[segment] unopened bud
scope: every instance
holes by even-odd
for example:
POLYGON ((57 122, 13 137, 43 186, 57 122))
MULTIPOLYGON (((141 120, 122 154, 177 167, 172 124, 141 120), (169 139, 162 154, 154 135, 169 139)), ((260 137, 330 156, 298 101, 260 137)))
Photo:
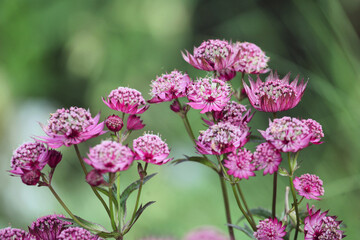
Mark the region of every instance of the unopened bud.
POLYGON ((48 164, 51 168, 55 168, 62 159, 62 154, 60 152, 53 149, 49 150, 48 151, 47 156, 48 160, 48 164))
POLYGON ((117 132, 121 130, 124 124, 122 118, 116 115, 111 115, 106 118, 105 123, 108 129, 113 132, 117 132))
POLYGON ((89 172, 86 176, 86 182, 90 185, 95 187, 105 183, 105 179, 104 181, 102 174, 98 171, 94 169, 93 170, 89 172))
POLYGON ((129 115, 128 119, 127 120, 127 129, 130 130, 137 130, 141 129, 145 127, 145 123, 144 125, 143 122, 140 118, 139 116, 133 115, 129 115))
POLYGON ((22 182, 27 185, 35 185, 39 182, 41 174, 40 170, 37 169, 33 170, 26 170, 22 169, 23 173, 21 176, 22 182))
POLYGON ((170 109, 176 113, 180 112, 181 108, 179 102, 175 100, 170 106, 170 109))

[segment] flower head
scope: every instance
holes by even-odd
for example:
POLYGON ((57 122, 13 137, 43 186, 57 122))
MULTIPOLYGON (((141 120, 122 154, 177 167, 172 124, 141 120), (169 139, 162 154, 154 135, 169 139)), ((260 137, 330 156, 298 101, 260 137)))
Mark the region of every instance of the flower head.
POLYGON ((218 230, 212 227, 201 227, 203 228, 196 229, 192 231, 185 236, 185 240, 227 240, 228 238, 222 233, 218 230))
POLYGON ((53 148, 58 148, 64 145, 68 147, 74 144, 78 144, 92 138, 105 133, 103 130, 104 126, 104 122, 99 123, 100 114, 98 114, 92 119, 90 112, 84 108, 72 107, 69 109, 64 109, 66 108, 59 109, 51 115, 47 125, 42 127, 45 132, 48 135, 36 140, 44 143, 53 148))
POLYGON ((344 232, 340 228, 341 221, 336 221, 337 216, 327 216, 328 211, 322 212, 320 210, 315 211, 313 207, 309 209, 309 206, 307 206, 309 215, 304 220, 304 228, 305 240, 339 240, 345 237, 344 232))
POLYGON ((140 116, 133 115, 129 115, 128 119, 127 120, 127 129, 130 130, 139 130, 145 127, 145 123, 144 125, 143 122, 140 118, 140 116))
POLYGON ((15 228, 8 227, 6 228, 0 229, 0 239, 5 240, 26 240, 31 239, 27 232, 26 232, 23 230, 15 228))
POLYGON ((259 240, 282 240, 286 233, 285 231, 286 227, 285 225, 283 226, 281 221, 276 220, 278 219, 267 218, 267 219, 259 221, 259 223, 257 226, 257 230, 258 231, 254 232, 254 237, 259 240))
POLYGON ((268 63, 269 59, 265 54, 258 46, 252 43, 246 42, 236 42, 233 46, 233 48, 240 52, 238 60, 234 63, 233 68, 234 70, 238 72, 242 72, 248 74, 260 74, 265 73, 269 71, 267 63, 268 63))
POLYGON ((116 115, 111 115, 107 117, 105 121, 105 124, 110 131, 115 132, 115 133, 120 131, 122 128, 124 124, 123 121, 123 119, 116 115))
POLYGON ((324 137, 323 129, 322 131, 322 126, 316 121, 312 119, 305 119, 301 121, 304 122, 309 128, 310 132, 312 136, 310 140, 311 143, 316 144, 320 144, 323 143, 319 140, 324 137))
POLYGON ((167 158, 169 155, 170 151, 167 144, 160 138, 160 136, 153 134, 147 133, 142 136, 139 137, 133 141, 133 148, 136 153, 136 159, 145 161, 146 162, 154 164, 161 165, 166 163, 171 160, 173 159, 171 158, 167 158))
POLYGON ((29 233, 38 239, 45 240, 51 240, 58 239, 58 237, 63 230, 64 230, 66 225, 70 225, 73 223, 69 222, 60 220, 59 217, 65 218, 65 216, 63 215, 48 215, 39 218, 35 221, 33 222, 29 228, 29 233))
POLYGON ((248 127, 244 126, 236 126, 228 122, 220 122, 211 126, 205 131, 201 131, 197 141, 196 142, 196 147, 199 153, 203 154, 220 155, 225 153, 232 152, 239 148, 243 146, 247 143, 250 132, 248 127))
POLYGON ((250 87, 244 82, 244 87, 247 95, 250 102, 254 108, 260 111, 269 112, 276 112, 283 111, 294 108, 300 101, 302 97, 307 84, 302 81, 297 86, 298 80, 298 76, 290 84, 289 81, 290 73, 286 75, 283 79, 279 79, 277 73, 273 74, 272 71, 268 77, 267 77, 265 82, 262 82, 258 75, 256 83, 249 76, 250 87))
POLYGON ((257 170, 264 169, 263 175, 270 174, 272 174, 277 171, 282 159, 280 151, 275 148, 274 147, 274 146, 267 142, 263 143, 262 143, 256 147, 256 150, 254 154, 254 163, 257 167, 257 170))
POLYGON ((97 237, 99 236, 94 235, 90 232, 89 231, 79 227, 71 227, 62 231, 60 235, 59 235, 57 239, 60 240, 100 240, 101 238, 97 237))
POLYGON ((119 87, 119 88, 112 90, 106 99, 102 98, 103 102, 110 108, 114 110, 124 112, 122 113, 135 114, 140 114, 146 111, 149 107, 146 103, 140 92, 134 89, 126 87, 119 87))
POLYGON ((230 101, 231 95, 231 86, 221 80, 217 79, 213 79, 203 78, 193 83, 188 86, 187 94, 189 101, 188 105, 195 109, 201 109, 200 113, 204 113, 212 111, 221 111, 226 105, 230 101))
POLYGON ((227 172, 230 175, 232 175, 237 178, 242 179, 244 178, 247 179, 251 176, 255 176, 255 165, 252 163, 253 159, 253 155, 250 151, 245 148, 241 149, 239 149, 237 153, 230 153, 224 161, 224 166, 229 169, 227 172))
POLYGON ((186 90, 187 86, 192 82, 189 76, 178 71, 174 70, 169 74, 164 74, 157 78, 151 82, 151 86, 152 90, 151 91, 152 99, 147 102, 151 103, 158 103, 168 101, 182 97, 186 97, 186 90))
POLYGON ((223 109, 222 111, 214 112, 214 114, 215 120, 223 122, 228 122, 236 126, 245 125, 252 119, 253 115, 254 114, 250 114, 251 111, 249 110, 243 105, 235 101, 229 101, 223 109))
POLYGON ((308 146, 312 135, 311 135, 308 127, 301 121, 295 118, 288 117, 284 117, 279 119, 274 119, 273 123, 270 119, 269 127, 265 131, 259 130, 263 137, 268 141, 277 149, 283 152, 296 152, 308 146))
POLYGON ((297 177, 293 180, 294 186, 300 196, 302 196, 308 199, 311 199, 320 200, 319 196, 320 196, 324 195, 323 182, 318 176, 309 174, 304 174, 303 176, 297 177))
POLYGON ((84 161, 102 173, 123 171, 128 169, 134 159, 133 153, 131 149, 117 142, 111 141, 102 141, 101 143, 90 149, 88 154, 88 158, 84 158, 84 161))

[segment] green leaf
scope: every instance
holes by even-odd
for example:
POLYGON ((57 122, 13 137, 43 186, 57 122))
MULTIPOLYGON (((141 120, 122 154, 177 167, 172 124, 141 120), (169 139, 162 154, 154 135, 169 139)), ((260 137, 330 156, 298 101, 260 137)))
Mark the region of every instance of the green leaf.
POLYGON ((130 230, 135 223, 143 212, 144 212, 145 209, 154 203, 155 203, 155 201, 151 201, 147 203, 144 206, 140 205, 139 209, 137 211, 133 220, 130 224, 127 229, 130 230))
POLYGON ((212 169, 217 172, 216 168, 214 164, 214 163, 209 160, 205 159, 204 157, 196 156, 189 157, 185 155, 185 158, 181 159, 173 160, 172 163, 175 164, 179 164, 181 163, 190 161, 191 162, 197 162, 211 168, 212 169))
MULTIPOLYGON (((137 189, 139 188, 141 180, 140 179, 132 183, 121 193, 120 199, 121 210, 122 208, 122 213, 125 214, 126 202, 128 198, 131 194, 133 192, 137 189)), ((143 181, 143 185, 149 180, 157 174, 158 173, 154 173, 145 177, 144 177, 143 181)))
MULTIPOLYGON (((256 208, 254 208, 249 210, 252 215, 257 216, 264 219, 267 218, 273 217, 272 216, 272 212, 270 210, 260 207, 256 208)), ((242 221, 245 217, 243 216, 236 222, 238 223, 242 221)))
MULTIPOLYGON (((105 189, 101 187, 95 187, 96 190, 103 194, 107 197, 109 196, 109 194, 108 190, 105 189)), ((117 191, 112 191, 111 199, 113 202, 117 210, 118 206, 118 202, 117 201, 115 192, 117 191)))
POLYGON ((96 235, 103 238, 115 238, 115 239, 121 235, 120 233, 116 232, 109 233, 107 232, 99 232, 101 233, 97 233, 96 235))
MULTIPOLYGON (((88 228, 86 229, 94 232, 109 232, 106 229, 106 228, 99 224, 88 221, 82 218, 75 215, 75 216, 79 221, 80 222, 88 228)), ((75 225, 83 228, 83 226, 79 226, 76 222, 76 221, 71 218, 67 218, 57 217, 60 219, 64 221, 68 221, 74 224, 75 225)))
POLYGON ((239 230, 243 232, 249 237, 252 239, 256 240, 256 239, 253 235, 254 231, 247 225, 245 223, 244 227, 241 227, 237 225, 231 224, 227 224, 227 225, 239 230))
POLYGON ((285 168, 281 167, 278 169, 279 174, 282 176, 286 176, 286 177, 290 176, 288 172, 285 168))

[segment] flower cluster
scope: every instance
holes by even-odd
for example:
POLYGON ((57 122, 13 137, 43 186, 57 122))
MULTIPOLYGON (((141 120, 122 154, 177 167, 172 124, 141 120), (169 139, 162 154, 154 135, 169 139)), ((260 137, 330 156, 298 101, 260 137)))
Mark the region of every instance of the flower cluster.
POLYGON ((256 147, 256 150, 254 154, 254 165, 257 166, 257 170, 265 169, 264 170, 263 175, 270 174, 272 174, 277 171, 282 159, 280 151, 273 147, 269 142, 264 142, 266 143, 262 143, 256 147))
POLYGON ((244 178, 247 179, 251 176, 255 176, 255 165, 252 163, 253 159, 253 155, 250 151, 245 148, 241 149, 239 149, 237 153, 230 153, 225 161, 224 166, 228 168, 229 169, 227 173, 230 175, 232 175, 237 178, 242 179, 244 178))
POLYGON ((319 196, 320 196, 324 195, 323 182, 318 176, 309 174, 304 174, 303 176, 297 177, 293 180, 294 188, 298 191, 299 195, 304 197, 308 199, 311 199, 320 200, 319 196))
POLYGON ((99 236, 94 235, 90 232, 85 229, 78 227, 70 227, 65 230, 61 232, 61 233, 58 237, 59 240, 100 240, 101 238, 97 237, 99 236))
POLYGON ((285 230, 287 225, 283 225, 282 222, 277 220, 278 219, 267 218, 267 219, 260 221, 258 225, 257 224, 257 229, 254 233, 254 237, 258 240, 283 240, 283 238, 286 234, 285 230))
POLYGON ((184 240, 227 240, 228 238, 222 233, 216 229, 212 227, 201 227, 203 228, 196 229, 192 231, 185 236, 184 240))
POLYGON ((61 232, 65 229, 67 225, 71 225, 72 223, 70 222, 59 220, 59 218, 65 218, 65 216, 63 215, 58 215, 54 214, 56 215, 49 215, 38 218, 37 220, 33 222, 29 228, 29 233, 37 239, 48 240, 58 239, 59 236, 61 232))

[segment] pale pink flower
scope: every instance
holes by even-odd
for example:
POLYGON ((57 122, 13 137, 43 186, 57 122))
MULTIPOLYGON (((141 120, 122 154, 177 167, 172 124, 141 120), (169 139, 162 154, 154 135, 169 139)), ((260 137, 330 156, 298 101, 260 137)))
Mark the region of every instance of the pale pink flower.
POLYGON ((232 152, 239 148, 243 146, 247 143, 250 132, 248 127, 244 126, 235 126, 228 122, 221 122, 210 126, 206 131, 201 131, 199 136, 196 142, 196 148, 198 152, 202 154, 219 155, 230 152, 232 152))
POLYGON ((119 88, 112 90, 106 99, 102 98, 103 102, 110 108, 114 110, 124 112, 122 113, 135 114, 140 114, 146 111, 149 107, 146 103, 140 92, 134 89, 126 87, 119 87, 119 88))
POLYGON ((186 103, 192 107, 192 108, 197 109, 201 109, 200 113, 204 113, 214 111, 221 111, 226 105, 230 101, 231 95, 231 89, 230 85, 226 83, 221 80, 217 79, 202 78, 191 84, 189 84, 187 92, 187 96, 190 102, 186 103))
POLYGON ((274 121, 269 120, 269 127, 265 131, 259 130, 263 137, 269 142, 277 149, 283 152, 296 152, 308 146, 310 142, 311 136, 309 128, 302 121, 295 118, 287 117, 274 119, 274 121))
POLYGON ((214 115, 217 121, 225 122, 229 122, 234 125, 238 126, 242 125, 246 125, 252 119, 253 115, 252 113, 251 115, 251 110, 247 110, 246 106, 243 105, 235 101, 229 101, 223 109, 222 111, 218 112, 214 112, 214 115))
POLYGON ((312 136, 310 140, 311 143, 316 144, 320 144, 323 143, 319 140, 324 137, 323 129, 322 131, 322 126, 316 121, 312 119, 303 119, 302 122, 304 122, 309 128, 310 132, 312 136))
POLYGON ((267 218, 267 219, 259 221, 259 223, 257 226, 257 230, 258 231, 254 232, 254 237, 258 240, 283 240, 283 238, 286 234, 285 230, 287 225, 283 225, 282 222, 277 220, 278 219, 267 218))
POLYGON ((73 223, 69 222, 60 220, 59 217, 65 218, 65 216, 63 215, 59 215, 55 214, 53 215, 49 215, 38 218, 37 220, 33 222, 29 228, 29 233, 38 239, 45 240, 53 240, 58 239, 59 234, 60 236, 61 231, 63 231, 67 225, 71 225, 73 223))
POLYGON ((8 227, 6 228, 0 229, 0 239, 3 240, 28 240, 33 239, 35 238, 30 238, 29 234, 23 230, 15 228, 8 227))
POLYGON ((265 82, 262 82, 258 75, 257 79, 255 83, 249 76, 250 87, 244 82, 243 82, 246 93, 250 102, 254 108, 260 111, 269 112, 278 112, 283 111, 294 108, 300 101, 302 97, 307 84, 303 82, 303 78, 298 86, 298 75, 293 82, 289 83, 290 73, 289 73, 282 79, 279 78, 276 72, 273 75, 272 71, 268 77, 267 77, 265 82))
POLYGON ((37 141, 45 143, 50 147, 54 148, 58 148, 64 145, 68 147, 72 145, 80 143, 86 141, 91 138, 101 135, 105 133, 103 130, 104 126, 104 122, 99 123, 100 114, 98 114, 93 118, 91 117, 91 113, 87 110, 83 108, 72 107, 69 109, 64 109, 66 108, 59 109, 54 113, 52 114, 46 126, 41 125, 47 136, 42 137, 38 137, 37 141))
POLYGON ((146 161, 144 162, 160 165, 164 164, 171 160, 172 160, 172 158, 168 158, 170 151, 167 144, 157 135, 148 133, 143 134, 145 135, 139 137, 133 141, 133 148, 136 154, 136 159, 146 161))
POLYGON ((235 42, 237 43, 233 44, 233 48, 240 53, 238 60, 234 63, 233 68, 234 70, 238 72, 242 72, 248 74, 260 74, 265 73, 269 71, 267 63, 268 63, 269 59, 265 54, 258 46, 252 43, 246 42, 235 42))
POLYGON ((201 227, 190 232, 185 236, 184 240, 228 240, 229 238, 224 234, 215 228, 211 227, 201 227))
POLYGON ((128 169, 132 163, 134 159, 134 155, 130 148, 121 144, 117 142, 111 141, 102 141, 101 143, 89 149, 88 158, 84 158, 85 162, 93 167, 97 170, 102 173, 123 171, 128 169))
POLYGON ((241 149, 239 149, 237 153, 230 153, 226 158, 224 161, 224 166, 228 169, 227 173, 237 178, 242 179, 244 178, 247 179, 251 176, 255 176, 255 165, 252 163, 253 159, 253 155, 250 151, 245 148, 241 149))
POLYGON ((307 205, 309 215, 304 220, 304 230, 305 240, 339 240, 345 238, 344 232, 340 228, 341 221, 336 221, 337 216, 327 216, 328 211, 322 212, 321 213, 320 209, 315 212, 314 206, 311 208, 307 205))
POLYGON ((60 240, 98 240, 102 239, 88 231, 88 230, 78 227, 71 227, 62 231, 60 235, 59 235, 57 239, 60 240))
POLYGON ((262 143, 256 147, 256 150, 254 154, 254 163, 257 167, 257 171, 258 170, 264 169, 263 175, 270 174, 270 175, 277 171, 282 159, 280 151, 275 148, 274 147, 274 146, 267 142, 263 143, 262 143))
POLYGON ((189 76, 178 71, 174 70, 169 74, 164 74, 158 77, 151 82, 151 86, 152 90, 151 91, 152 99, 147 102, 151 103, 158 103, 168 101, 182 97, 186 97, 186 90, 187 86, 192 82, 189 76))
POLYGON ((323 196, 324 194, 323 182, 318 176, 309 174, 303 174, 302 176, 298 177, 296 177, 293 181, 294 186, 300 196, 302 196, 308 199, 311 199, 320 200, 319 196, 323 196))

